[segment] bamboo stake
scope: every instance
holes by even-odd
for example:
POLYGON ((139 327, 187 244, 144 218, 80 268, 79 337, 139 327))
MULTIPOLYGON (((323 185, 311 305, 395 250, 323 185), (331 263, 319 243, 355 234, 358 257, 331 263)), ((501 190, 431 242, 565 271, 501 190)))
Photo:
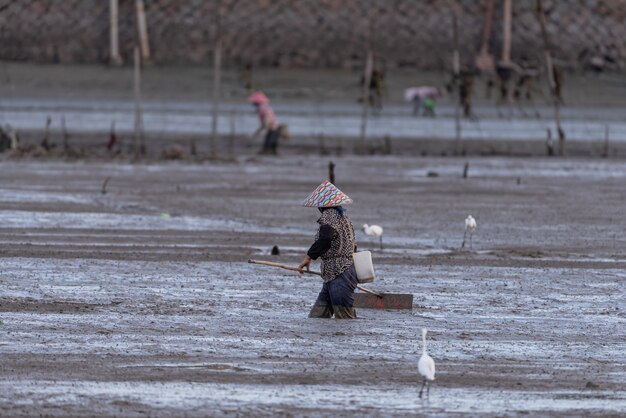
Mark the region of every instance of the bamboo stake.
POLYGON ((481 48, 481 52, 488 55, 488 46, 491 35, 491 31, 493 16, 494 4, 494 0, 488 0, 488 2, 485 13, 485 19, 484 23, 482 41, 481 48))
POLYGON ((363 103, 361 119, 360 136, 360 148, 359 152, 365 155, 366 143, 366 129, 368 113, 369 101, 370 86, 372 74, 373 66, 373 52, 370 44, 367 51, 366 59, 364 76, 363 95, 363 103))
POLYGON ((110 182, 111 177, 109 176, 107 176, 102 185, 101 190, 101 194, 103 194, 103 195, 107 193, 107 190, 106 190, 109 180, 110 182))
POLYGON ((110 0, 110 63, 114 65, 121 65, 123 62, 119 52, 119 40, 118 19, 119 15, 118 0, 110 0))
POLYGON ((536 0, 536 11, 539 22, 544 43, 544 51, 546 68, 548 75, 548 79, 553 101, 555 122, 556 124, 559 142, 559 155, 564 156, 564 150, 565 134, 561 126, 560 109, 561 100, 558 94, 558 88, 556 78, 555 80, 554 68, 551 55, 549 38, 547 32, 542 0, 536 0))
POLYGON ((549 156, 553 156, 554 154, 554 148, 552 138, 552 132, 550 128, 548 128, 547 131, 547 141, 546 139, 547 155, 549 156))
POLYGON ((236 135, 236 110, 232 109, 230 113, 230 121, 229 119, 230 125, 230 134, 229 149, 229 153, 230 157, 234 157, 234 146, 236 135))
POLYGON ((51 122, 51 117, 47 116, 45 129, 44 133, 44 137, 42 141, 41 146, 48 151, 51 149, 50 143, 49 142, 49 138, 51 122))
POLYGON ((373 49, 374 43, 374 23, 375 14, 371 10, 368 19, 368 35, 365 66, 364 71, 364 82, 362 90, 363 103, 361 119, 359 153, 366 154, 366 134, 367 120, 369 108, 370 88, 374 63, 374 53, 373 49))
POLYGON ((135 4, 136 8, 137 26, 139 39, 141 48, 142 58, 146 61, 150 61, 150 51, 149 42, 145 12, 144 0, 136 0, 135 4))
POLYGON ((214 74, 213 87, 212 110, 212 127, 210 147, 210 157, 213 159, 217 157, 216 145, 217 139, 217 132, 219 112, 220 93, 221 75, 222 40, 221 25, 223 6, 222 0, 218 5, 216 40, 214 50, 214 74))
POLYGON ((219 115, 219 102, 221 78, 221 62, 222 44, 222 40, 218 39, 216 43, 214 54, 214 70, 213 93, 212 125, 211 144, 211 158, 216 158, 217 154, 216 148, 218 119, 219 115))
POLYGON ((485 11, 485 17, 483 25, 483 33, 481 45, 481 48, 478 55, 475 60, 477 67, 482 71, 494 72, 494 58, 489 52, 489 43, 491 36, 491 31, 493 16, 494 4, 495 0, 487 0, 487 3, 485 11))
POLYGON ((460 95, 459 91, 460 71, 460 56, 459 49, 458 26, 458 15, 456 6, 453 10, 453 43, 454 45, 452 61, 453 69, 453 94, 459 94, 459 95, 455 101, 455 154, 459 154, 461 151, 461 134, 460 111, 460 95))
POLYGON ((502 63, 505 65, 511 65, 511 37, 512 15, 512 0, 504 0, 503 26, 503 30, 502 63))
POLYGON ((142 113, 141 96, 141 60, 139 47, 135 45, 134 52, 134 85, 135 107, 135 121, 134 144, 134 152, 135 158, 138 158, 140 154, 145 154, 143 117, 142 113))
POLYGON ((605 125, 605 135, 604 139, 603 158, 608 158, 609 156, 609 124, 605 125))
POLYGON ((69 151, 69 147, 68 136, 66 128, 66 126, 64 114, 61 119, 62 141, 63 139, 64 152, 67 154, 69 151))

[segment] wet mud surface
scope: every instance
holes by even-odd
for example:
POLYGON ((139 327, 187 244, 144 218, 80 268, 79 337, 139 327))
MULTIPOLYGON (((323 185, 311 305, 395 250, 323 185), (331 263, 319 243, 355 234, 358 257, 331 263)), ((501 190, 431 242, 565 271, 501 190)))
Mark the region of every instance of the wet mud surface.
POLYGON ((204 164, 0 161, 0 416, 460 416, 621 416, 626 413, 626 297, 626 168, 622 161, 596 160, 405 158, 399 157, 335 158, 337 185, 355 200, 348 213, 355 225, 380 224, 385 228, 383 252, 377 242, 357 232, 360 249, 372 249, 378 277, 369 289, 414 294, 413 311, 360 310, 355 322, 305 318, 321 286, 319 279, 246 263, 250 257, 296 265, 315 234, 316 210, 299 207, 300 201, 327 176, 327 158, 290 156, 275 158, 240 158, 237 162, 204 164), (428 400, 419 400, 417 362, 421 353, 420 328, 429 328, 429 351, 437 365, 437 375, 428 400), (464 219, 470 213, 478 222, 472 249, 460 250, 464 219), (469 178, 461 178, 464 162, 470 161, 469 178), (280 256, 268 255, 273 245, 281 247, 280 256), (101 194, 102 182, 110 176, 106 194, 101 194))

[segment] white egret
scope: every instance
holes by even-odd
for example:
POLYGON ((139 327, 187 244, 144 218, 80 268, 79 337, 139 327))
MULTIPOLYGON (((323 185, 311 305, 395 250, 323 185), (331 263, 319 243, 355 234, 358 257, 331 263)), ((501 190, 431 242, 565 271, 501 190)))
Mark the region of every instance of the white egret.
POLYGON ((380 245, 381 251, 383 248, 383 229, 381 226, 364 224, 362 228, 363 231, 366 235, 375 237, 379 237, 380 241, 380 245))
POLYGON ((423 351, 418 363, 418 370, 421 376, 424 378, 422 386, 419 393, 419 397, 421 398, 423 393, 424 386, 428 387, 427 388, 427 396, 429 396, 429 390, 428 381, 435 381, 435 363, 433 359, 428 355, 426 347, 426 337, 427 331, 424 327, 422 330, 422 335, 423 351))
POLYGON ((470 244, 470 248, 472 248, 472 238, 473 234, 476 229, 477 225, 476 221, 472 215, 468 215, 466 219, 465 220, 465 231, 463 240, 461 248, 464 248, 466 240, 466 237, 469 231, 470 244))

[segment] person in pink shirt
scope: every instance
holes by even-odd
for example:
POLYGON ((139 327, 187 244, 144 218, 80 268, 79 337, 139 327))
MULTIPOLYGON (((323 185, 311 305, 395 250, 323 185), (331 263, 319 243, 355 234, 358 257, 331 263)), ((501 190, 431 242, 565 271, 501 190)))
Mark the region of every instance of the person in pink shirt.
POLYGON ((276 117, 272 109, 269 104, 269 100, 265 94, 261 91, 258 91, 249 96, 248 101, 255 106, 260 122, 259 126, 252 136, 254 138, 259 135, 262 131, 266 131, 263 147, 261 151, 262 154, 277 154, 278 141, 281 136, 285 126, 277 124, 276 117))

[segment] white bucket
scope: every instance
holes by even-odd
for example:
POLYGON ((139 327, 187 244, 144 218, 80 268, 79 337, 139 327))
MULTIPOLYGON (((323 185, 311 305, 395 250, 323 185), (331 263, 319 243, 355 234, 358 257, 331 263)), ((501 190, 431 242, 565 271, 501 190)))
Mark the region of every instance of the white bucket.
POLYGON ((375 275, 370 251, 362 251, 353 253, 353 258, 357 276, 359 283, 369 283, 374 281, 375 275))

